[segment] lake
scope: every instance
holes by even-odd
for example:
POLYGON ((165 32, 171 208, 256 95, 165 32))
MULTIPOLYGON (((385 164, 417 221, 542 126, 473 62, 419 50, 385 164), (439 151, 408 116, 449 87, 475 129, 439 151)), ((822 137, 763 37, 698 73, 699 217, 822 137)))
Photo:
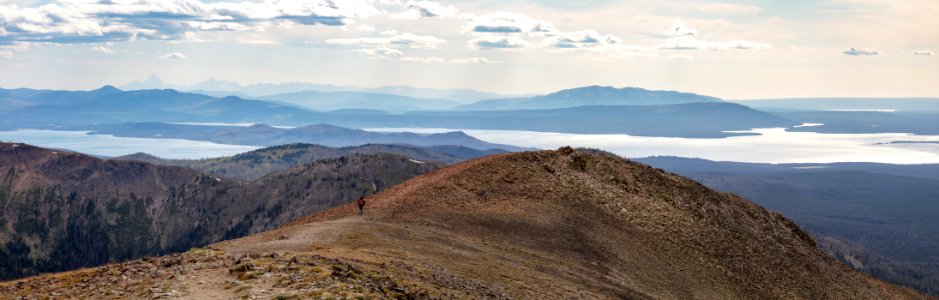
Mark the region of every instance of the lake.
POLYGON ((627 157, 674 156, 702 158, 711 160, 764 163, 819 163, 842 162, 874 162, 904 164, 939 163, 939 144, 931 143, 886 144, 897 141, 939 142, 939 136, 926 136, 900 133, 878 134, 823 134, 811 132, 788 132, 781 128, 771 128, 742 131, 761 134, 712 139, 702 138, 647 137, 620 134, 576 134, 503 130, 474 130, 427 128, 371 128, 365 130, 381 132, 407 131, 421 133, 436 133, 454 131, 462 131, 469 135, 488 142, 546 149, 554 149, 563 146, 598 148, 627 157))
POLYGON ((178 159, 196 159, 229 156, 257 149, 259 147, 251 146, 218 144, 210 142, 175 139, 131 138, 100 134, 91 134, 87 131, 66 131, 22 129, 14 131, 0 131, 0 141, 9 142, 20 142, 47 148, 55 148, 71 150, 83 153, 102 156, 119 156, 139 152, 143 152, 163 158, 178 159))
MULTIPOLYGON (((761 134, 712 139, 632 136, 623 134, 574 134, 505 130, 472 130, 429 128, 370 128, 365 130, 380 132, 399 132, 434 133, 454 131, 462 131, 472 136, 488 142, 546 149, 555 149, 562 146, 586 147, 603 149, 626 157, 671 156, 692 157, 723 161, 771 163, 877 162, 902 164, 939 163, 939 140, 939 136, 926 136, 907 134, 822 134, 810 132, 788 132, 781 128, 757 129, 746 131, 761 134), (935 143, 909 143, 910 141, 935 143)), ((254 146, 232 145, 177 139, 129 138, 95 134, 89 135, 87 131, 64 131, 23 129, 15 131, 0 131, 0 140, 22 142, 48 148, 67 149, 89 154, 105 156, 118 156, 139 152, 143 152, 166 158, 193 159, 228 156, 253 150, 259 148, 254 146)))

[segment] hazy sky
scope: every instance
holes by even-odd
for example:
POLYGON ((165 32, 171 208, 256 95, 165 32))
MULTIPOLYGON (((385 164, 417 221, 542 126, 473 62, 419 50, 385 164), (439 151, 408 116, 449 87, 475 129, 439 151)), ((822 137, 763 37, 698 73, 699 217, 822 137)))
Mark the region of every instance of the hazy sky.
POLYGON ((169 83, 187 84, 213 77, 247 84, 258 82, 306 82, 364 86, 401 85, 443 88, 463 87, 502 93, 538 93, 585 85, 633 86, 694 92, 731 99, 809 96, 939 96, 939 0, 893 0, 685 1, 529 0, 469 1, 343 0, 186 1, 128 0, 32 1, 0 0, 0 87, 91 89, 106 84, 120 85, 156 74, 169 83))

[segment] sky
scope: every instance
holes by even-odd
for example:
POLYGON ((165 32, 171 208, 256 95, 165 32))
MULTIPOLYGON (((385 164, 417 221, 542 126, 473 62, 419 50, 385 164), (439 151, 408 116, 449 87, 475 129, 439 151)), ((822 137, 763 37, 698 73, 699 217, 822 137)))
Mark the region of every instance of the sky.
POLYGON ((397 85, 437 88, 469 88, 482 91, 511 94, 547 93, 571 87, 598 85, 684 91, 731 99, 802 97, 939 97, 939 1, 931 0, 708 1, 516 0, 440 1, 382 0, 275 0, 241 1, 184 0, 108 0, 42 1, 0 0, 0 88, 93 89, 106 84, 121 85, 155 75, 172 84, 191 84, 211 77, 246 84, 256 83, 303 82, 371 87, 397 85))

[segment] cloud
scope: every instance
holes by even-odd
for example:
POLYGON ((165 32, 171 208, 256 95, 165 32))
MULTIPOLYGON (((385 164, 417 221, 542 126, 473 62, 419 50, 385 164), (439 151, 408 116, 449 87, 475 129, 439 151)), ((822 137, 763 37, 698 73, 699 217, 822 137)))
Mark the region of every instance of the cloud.
POLYGON ((723 3, 708 3, 706 4, 701 4, 694 7, 698 12, 715 15, 745 15, 754 14, 764 11, 761 7, 754 5, 723 3))
POLYGON ((134 38, 134 28, 126 24, 101 22, 74 7, 76 4, 65 3, 60 4, 52 3, 36 8, 20 8, 15 5, 0 5, 0 28, 4 33, 0 38, 0 45, 21 42, 42 42, 63 43, 86 42, 101 42, 118 39, 129 39, 134 38))
POLYGON ((372 58, 379 59, 383 59, 403 57, 405 55, 400 50, 388 48, 384 48, 380 47, 381 48, 367 49, 362 49, 355 51, 366 55, 372 58))
POLYGON ((252 39, 241 39, 237 40, 237 42, 242 44, 257 45, 277 45, 281 44, 280 42, 268 40, 252 39))
POLYGON ((930 56, 935 55, 933 54, 935 53, 930 50, 916 50, 912 51, 913 56, 914 55, 923 56, 930 56))
POLYGON ((437 57, 402 57, 398 60, 408 62, 430 63, 441 63, 445 62, 445 60, 441 58, 437 57))
POLYGON ((677 37, 669 38, 664 42, 656 47, 660 49, 671 50, 700 50, 723 51, 730 51, 734 50, 743 51, 757 51, 768 50, 774 47, 770 44, 744 40, 740 40, 725 42, 713 42, 707 41, 693 37, 684 37, 677 37))
POLYGON ((603 47, 605 46, 621 44, 622 40, 612 35, 602 35, 594 30, 586 30, 582 31, 572 32, 562 34, 554 37, 548 37, 545 41, 548 46, 558 48, 580 48, 603 47))
POLYGON ((417 35, 409 33, 404 33, 386 37, 370 37, 343 39, 330 39, 326 40, 327 44, 341 45, 346 46, 372 46, 398 48, 415 48, 430 49, 435 48, 439 45, 446 43, 446 40, 430 35, 417 35))
POLYGON ((854 56, 874 56, 883 55, 883 53, 876 49, 872 49, 866 48, 865 49, 852 47, 844 50, 843 49, 843 54, 854 56))
POLYGON ((457 15, 458 11, 454 6, 450 5, 445 6, 433 1, 409 1, 404 5, 406 10, 394 16, 403 19, 437 18, 442 18, 453 17, 457 15))
POLYGON ((97 53, 106 54, 112 54, 116 53, 112 50, 104 46, 95 46, 90 48, 89 47, 88 51, 97 53))
POLYGON ((527 48, 533 46, 530 42, 515 36, 481 36, 468 41, 468 43, 472 49, 478 49, 476 50, 485 49, 485 50, 492 49, 514 49, 527 48))
POLYGON ((542 36, 552 36, 560 33, 551 22, 534 19, 524 14, 509 12, 498 12, 478 16, 469 14, 464 15, 464 31, 479 34, 524 34, 542 36))
POLYGON ((94 43, 110 41, 132 41, 140 39, 163 40, 176 40, 184 38, 186 32, 203 31, 259 31, 278 24, 292 24, 338 26, 353 25, 355 19, 381 13, 369 0, 266 0, 258 2, 205 2, 194 0, 73 1, 59 0, 36 7, 21 7, 0 2, 0 44, 10 44, 16 42, 35 42, 64 44, 79 43, 94 43))
POLYGON ((671 37, 695 36, 699 35, 696 29, 685 26, 681 19, 675 21, 675 22, 671 28, 664 31, 665 35, 671 37))
POLYGON ((171 59, 182 60, 187 59, 187 55, 186 57, 184 54, 177 52, 173 53, 171 53, 164 55, 159 58, 164 59, 171 59))
POLYGON ((730 51, 734 50, 741 51, 758 51, 771 49, 774 47, 770 44, 745 40, 737 40, 725 42, 714 42, 705 40, 698 37, 699 33, 696 29, 687 26, 680 20, 676 20, 672 27, 664 32, 667 37, 665 41, 655 48, 667 50, 699 50, 722 51, 730 51))
POLYGON ((363 31, 371 32, 376 30, 376 28, 375 27, 363 24, 362 24, 357 27, 358 30, 363 31))
POLYGON ((487 58, 479 57, 470 57, 468 58, 454 59, 450 60, 450 63, 461 64, 495 64, 502 63, 501 61, 491 60, 487 58))
POLYGON ((723 42, 711 42, 709 50, 721 51, 734 50, 744 50, 759 51, 772 49, 774 47, 770 44, 750 41, 744 40, 735 40, 737 41, 723 42))
MULTIPOLYGON (((252 23, 274 21, 286 21, 306 25, 315 25, 338 26, 351 25, 355 23, 354 19, 366 17, 382 13, 373 5, 374 1, 358 0, 266 0, 259 2, 218 2, 203 4, 197 1, 188 0, 187 2, 204 8, 203 14, 198 15, 203 19, 220 21, 231 20, 241 23, 248 22, 252 23)), ((161 2, 156 0, 146 0, 150 1, 161 2)))
POLYGON ((694 60, 694 57, 689 55, 681 54, 672 54, 674 55, 669 55, 665 57, 664 58, 668 60, 694 60))
POLYGON ((16 52, 26 51, 29 45, 26 43, 17 42, 19 43, 14 43, 7 45, 0 43, 0 58, 10 59, 14 57, 16 52))

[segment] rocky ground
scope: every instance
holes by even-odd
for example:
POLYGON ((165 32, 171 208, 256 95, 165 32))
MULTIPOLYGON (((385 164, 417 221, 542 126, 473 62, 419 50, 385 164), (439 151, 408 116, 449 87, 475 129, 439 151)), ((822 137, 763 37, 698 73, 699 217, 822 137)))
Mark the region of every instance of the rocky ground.
POLYGON ((388 298, 403 299, 428 298, 427 292, 418 286, 409 286, 356 263, 333 259, 313 254, 255 253, 232 255, 221 251, 208 249, 194 249, 186 253, 146 259, 42 277, 34 277, 9 283, 0 287, 0 294, 16 299, 255 299, 365 299, 388 298))

